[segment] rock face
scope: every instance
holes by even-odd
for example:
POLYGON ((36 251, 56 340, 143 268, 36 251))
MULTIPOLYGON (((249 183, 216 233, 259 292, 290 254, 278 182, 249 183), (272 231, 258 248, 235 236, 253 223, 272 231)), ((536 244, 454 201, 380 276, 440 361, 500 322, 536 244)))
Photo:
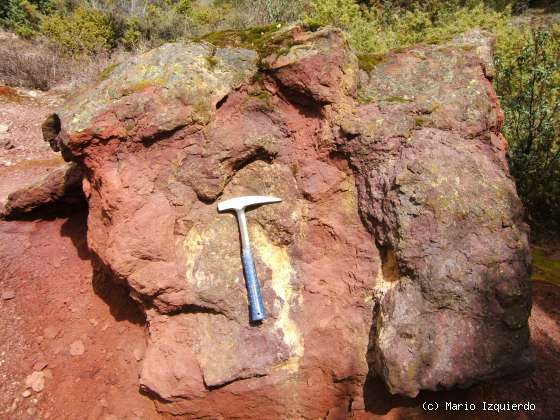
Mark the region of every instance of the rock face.
POLYGON ((88 244, 102 265, 130 289, 130 294, 146 309, 150 340, 140 375, 141 386, 156 396, 159 410, 192 418, 277 418, 322 417, 350 406, 361 409, 366 376, 381 375, 391 392, 414 397, 421 389, 441 389, 506 375, 528 365, 529 257, 523 212, 505 162, 506 143, 499 132, 502 115, 485 69, 489 42, 481 36, 464 37, 444 46, 418 47, 388 55, 363 71, 341 33, 331 28, 309 34, 296 27, 248 41, 248 32, 212 38, 213 43, 168 44, 116 67, 109 77, 66 103, 46 129, 46 139, 67 158, 78 162, 86 174, 85 191, 89 201, 88 244), (259 326, 250 325, 235 216, 216 212, 216 203, 223 199, 245 194, 276 195, 284 202, 248 211, 248 222, 269 319, 259 326))
MULTIPOLYGON (((30 178, 19 183, 8 185, 7 195, 0 203, 0 218, 17 218, 36 210, 53 204, 64 205, 78 205, 83 202, 82 185, 82 172, 78 165, 57 160, 37 163, 39 168, 32 174, 33 168, 22 172, 30 178)), ((17 171, 13 171, 7 175, 13 175, 17 171)), ((35 162, 31 161, 31 167, 35 162)), ((22 171, 18 171, 20 176, 22 171)))

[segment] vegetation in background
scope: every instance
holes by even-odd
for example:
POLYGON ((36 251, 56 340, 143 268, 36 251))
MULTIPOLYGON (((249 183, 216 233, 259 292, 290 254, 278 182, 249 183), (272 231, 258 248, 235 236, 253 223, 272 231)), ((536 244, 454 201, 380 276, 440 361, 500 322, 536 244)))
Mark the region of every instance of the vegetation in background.
POLYGON ((74 56, 85 53, 90 54, 100 53, 109 50, 114 46, 115 38, 115 34, 108 17, 100 11, 80 7, 66 15, 57 13, 43 17, 39 27, 42 34, 56 43, 70 56, 74 56))
POLYGON ((495 83, 505 114, 505 123, 503 131, 510 145, 508 154, 511 172, 516 180, 518 192, 528 210, 531 222, 537 234, 544 234, 548 231, 560 232, 560 26, 556 25, 548 28, 534 28, 512 29, 498 38, 496 61, 498 71, 495 83))
POLYGON ((24 37, 45 37, 58 44, 70 55, 93 54, 118 47, 133 49, 143 46, 152 47, 165 42, 191 37, 198 37, 217 30, 247 29, 254 26, 289 23, 304 20, 311 29, 327 25, 337 26, 347 31, 353 46, 361 53, 376 53, 420 42, 440 42, 474 26, 493 29, 509 16, 506 12, 525 4, 528 0, 452 0, 402 1, 380 0, 226 0, 205 1, 188 0, 6 0, 0 7, 0 24, 24 37))
POLYGON ((328 25, 338 26, 346 31, 354 48, 361 53, 382 53, 389 50, 419 43, 440 43, 462 32, 477 27, 485 29, 494 30, 509 20, 509 14, 500 12, 480 1, 463 2, 459 1, 446 1, 410 2, 410 7, 395 6, 393 2, 384 2, 384 7, 374 6, 366 7, 352 0, 311 0, 310 11, 305 17, 305 21, 311 28, 328 25))
POLYGON ((332 24, 345 30, 363 68, 369 69, 375 66, 384 52, 418 43, 440 43, 474 27, 490 30, 497 35, 497 74, 495 85, 506 115, 504 133, 510 145, 508 156, 512 173, 516 179, 519 193, 529 211, 531 224, 540 232, 552 229, 560 232, 560 190, 559 67, 559 30, 557 26, 537 27, 513 22, 513 16, 538 3, 549 11, 560 10, 560 1, 516 0, 218 0, 211 1, 190 0, 5 0, 0 2, 0 26, 33 41, 30 48, 39 58, 34 60, 27 54, 18 55, 8 44, 4 45, 8 59, 0 60, 0 78, 14 83, 21 74, 19 83, 46 89, 53 84, 49 79, 60 81, 64 63, 80 61, 99 62, 97 58, 125 50, 135 51, 186 38, 202 38, 212 41, 224 36, 237 37, 246 44, 252 27, 274 28, 278 25, 301 21, 313 30, 332 24))

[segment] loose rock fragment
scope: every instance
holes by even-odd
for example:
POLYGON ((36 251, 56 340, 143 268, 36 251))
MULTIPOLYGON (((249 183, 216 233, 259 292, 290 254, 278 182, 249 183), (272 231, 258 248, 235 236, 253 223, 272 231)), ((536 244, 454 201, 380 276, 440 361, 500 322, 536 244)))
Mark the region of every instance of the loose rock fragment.
POLYGON ((78 356, 84 354, 85 348, 83 342, 80 340, 75 340, 70 346, 70 354, 73 356, 78 356))
POLYGON ((45 377, 44 376, 44 372, 34 372, 32 373, 26 377, 25 382, 26 386, 30 387, 33 391, 38 392, 42 391, 44 388, 45 377))
POLYGON ((56 327, 50 326, 44 329, 44 336, 48 339, 53 339, 58 335, 59 331, 56 327))
POLYGON ((41 361, 37 361, 33 366, 33 370, 36 371, 42 371, 48 364, 47 362, 40 360, 41 361))
POLYGON ((7 290, 1 293, 3 294, 1 295, 3 300, 9 300, 14 299, 16 295, 14 290, 7 290))

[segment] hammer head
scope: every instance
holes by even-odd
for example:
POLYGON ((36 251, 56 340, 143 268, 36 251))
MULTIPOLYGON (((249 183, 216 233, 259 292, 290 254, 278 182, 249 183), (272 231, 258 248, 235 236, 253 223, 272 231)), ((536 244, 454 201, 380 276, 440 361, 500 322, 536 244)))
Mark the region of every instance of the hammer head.
POLYGON ((230 199, 222 202, 218 204, 218 211, 222 212, 225 211, 241 211, 250 206, 256 206, 264 204, 280 202, 283 201, 279 198, 270 196, 243 196, 230 199))

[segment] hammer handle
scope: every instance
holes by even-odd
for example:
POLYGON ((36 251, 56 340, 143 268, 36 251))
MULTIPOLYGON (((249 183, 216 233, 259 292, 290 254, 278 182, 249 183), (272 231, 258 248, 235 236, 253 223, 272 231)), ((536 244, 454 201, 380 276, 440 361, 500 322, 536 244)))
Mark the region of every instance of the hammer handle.
POLYGON ((261 290, 252 254, 251 249, 247 247, 243 247, 242 252, 243 269, 244 269, 250 309, 250 318, 252 322, 266 320, 266 313, 262 297, 261 290))

